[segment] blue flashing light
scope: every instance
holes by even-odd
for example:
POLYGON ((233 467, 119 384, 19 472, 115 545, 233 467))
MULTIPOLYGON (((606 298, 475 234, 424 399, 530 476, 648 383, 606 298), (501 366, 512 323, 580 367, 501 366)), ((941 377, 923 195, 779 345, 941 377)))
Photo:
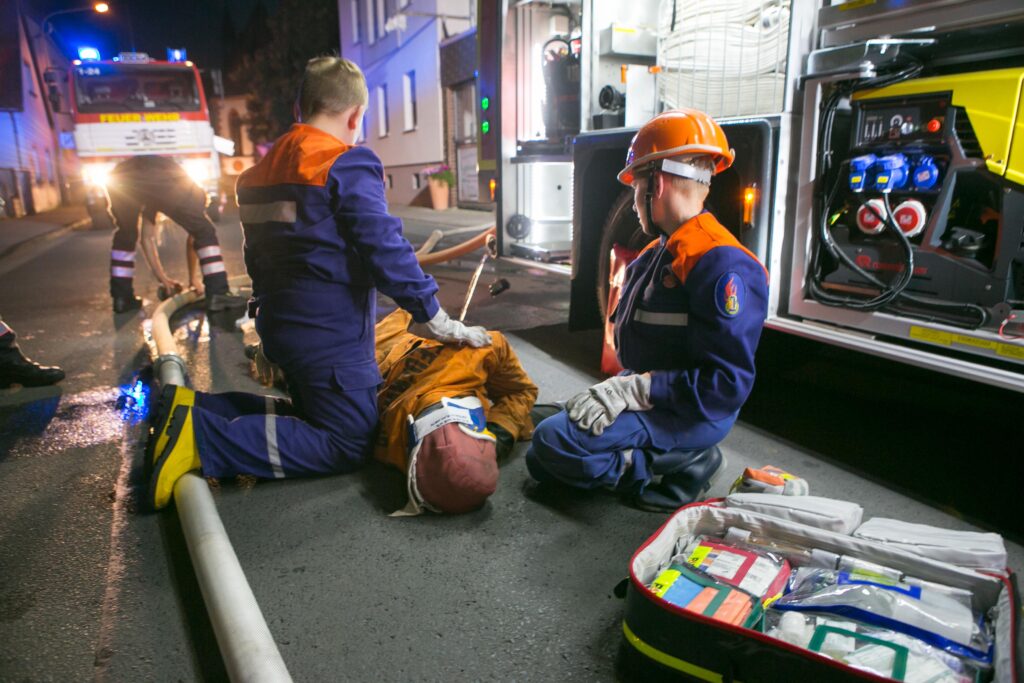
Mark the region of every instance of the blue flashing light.
POLYGON ((96 48, 87 46, 82 46, 77 49, 79 59, 86 61, 96 61, 101 59, 100 51, 96 48))
POLYGON ((120 394, 117 401, 117 405, 121 412, 122 420, 134 425, 146 419, 149 411, 149 397, 150 387, 140 379, 136 379, 133 384, 124 385, 120 386, 120 394))
POLYGON ((167 48, 167 61, 172 62, 183 62, 187 60, 187 53, 185 48, 167 48))

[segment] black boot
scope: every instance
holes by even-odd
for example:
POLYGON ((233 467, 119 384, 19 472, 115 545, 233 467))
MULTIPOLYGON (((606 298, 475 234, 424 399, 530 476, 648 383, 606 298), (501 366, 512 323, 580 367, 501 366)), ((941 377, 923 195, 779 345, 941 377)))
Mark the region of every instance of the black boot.
POLYGON ((654 475, 660 475, 660 481, 654 480, 644 488, 642 492, 633 495, 631 502, 638 508, 654 511, 673 511, 684 505, 703 499, 717 477, 725 470, 728 462, 718 446, 707 449, 694 451, 675 451, 664 453, 644 453, 650 460, 650 467, 654 475))
POLYGON ((113 297, 113 312, 119 314, 134 311, 140 309, 142 306, 142 302, 140 298, 133 295, 129 296, 117 296, 113 297))
POLYGON ((244 309, 247 305, 249 297, 231 293, 230 291, 212 294, 207 293, 206 298, 206 310, 209 312, 218 312, 228 310, 237 310, 244 309))
POLYGON ((65 375, 64 371, 58 367, 42 366, 25 357, 17 346, 0 351, 0 388, 7 388, 14 384, 19 384, 26 387, 48 386, 56 383, 64 379, 65 375))

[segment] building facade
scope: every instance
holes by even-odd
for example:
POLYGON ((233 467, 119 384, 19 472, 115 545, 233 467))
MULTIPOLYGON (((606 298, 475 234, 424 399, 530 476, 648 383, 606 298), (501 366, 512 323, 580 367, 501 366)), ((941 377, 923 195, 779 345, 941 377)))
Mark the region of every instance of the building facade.
POLYGON ((51 98, 51 92, 60 93, 60 82, 66 81, 69 64, 38 24, 18 11, 18 3, 3 3, 0 13, 0 198, 4 203, 6 216, 18 216, 57 208, 63 199, 69 199, 76 191, 63 180, 72 176, 76 160, 73 150, 71 117, 61 111, 60 101, 51 98), (62 148, 62 141, 68 144, 68 149, 62 148))
POLYGON ((342 55, 359 65, 366 75, 369 92, 369 105, 363 124, 362 141, 379 155, 385 167, 387 199, 391 202, 402 204, 429 204, 424 169, 441 164, 456 166, 447 151, 445 92, 441 83, 439 44, 470 29, 475 24, 475 0, 339 0, 339 15, 342 55))

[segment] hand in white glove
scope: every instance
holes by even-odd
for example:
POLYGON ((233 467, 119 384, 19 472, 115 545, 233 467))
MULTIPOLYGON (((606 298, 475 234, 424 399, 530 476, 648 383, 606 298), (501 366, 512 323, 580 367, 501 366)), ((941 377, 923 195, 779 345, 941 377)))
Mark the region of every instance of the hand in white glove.
POLYGON ((582 429, 588 430, 595 435, 600 435, 624 410, 643 411, 651 409, 653 405, 650 401, 650 391, 651 379, 649 373, 612 377, 578 394, 567 402, 566 407, 569 418, 582 429))
POLYGON ((478 348, 492 345, 492 339, 485 329, 479 326, 469 327, 458 321, 451 319, 442 307, 429 322, 422 324, 418 323, 411 326, 411 331, 419 336, 447 343, 464 343, 470 346, 478 348))

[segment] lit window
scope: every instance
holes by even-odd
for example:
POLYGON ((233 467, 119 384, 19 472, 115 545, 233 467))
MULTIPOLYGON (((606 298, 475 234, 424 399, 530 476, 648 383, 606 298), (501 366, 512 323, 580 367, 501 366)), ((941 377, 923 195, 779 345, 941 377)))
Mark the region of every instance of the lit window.
POLYGON ((404 130, 409 131, 414 130, 417 125, 417 108, 415 71, 410 71, 403 75, 403 94, 404 116, 404 130))
POLYGON ((378 137, 382 138, 387 136, 389 131, 388 124, 388 113, 387 90, 386 84, 382 84, 376 88, 377 94, 378 126, 378 137))

